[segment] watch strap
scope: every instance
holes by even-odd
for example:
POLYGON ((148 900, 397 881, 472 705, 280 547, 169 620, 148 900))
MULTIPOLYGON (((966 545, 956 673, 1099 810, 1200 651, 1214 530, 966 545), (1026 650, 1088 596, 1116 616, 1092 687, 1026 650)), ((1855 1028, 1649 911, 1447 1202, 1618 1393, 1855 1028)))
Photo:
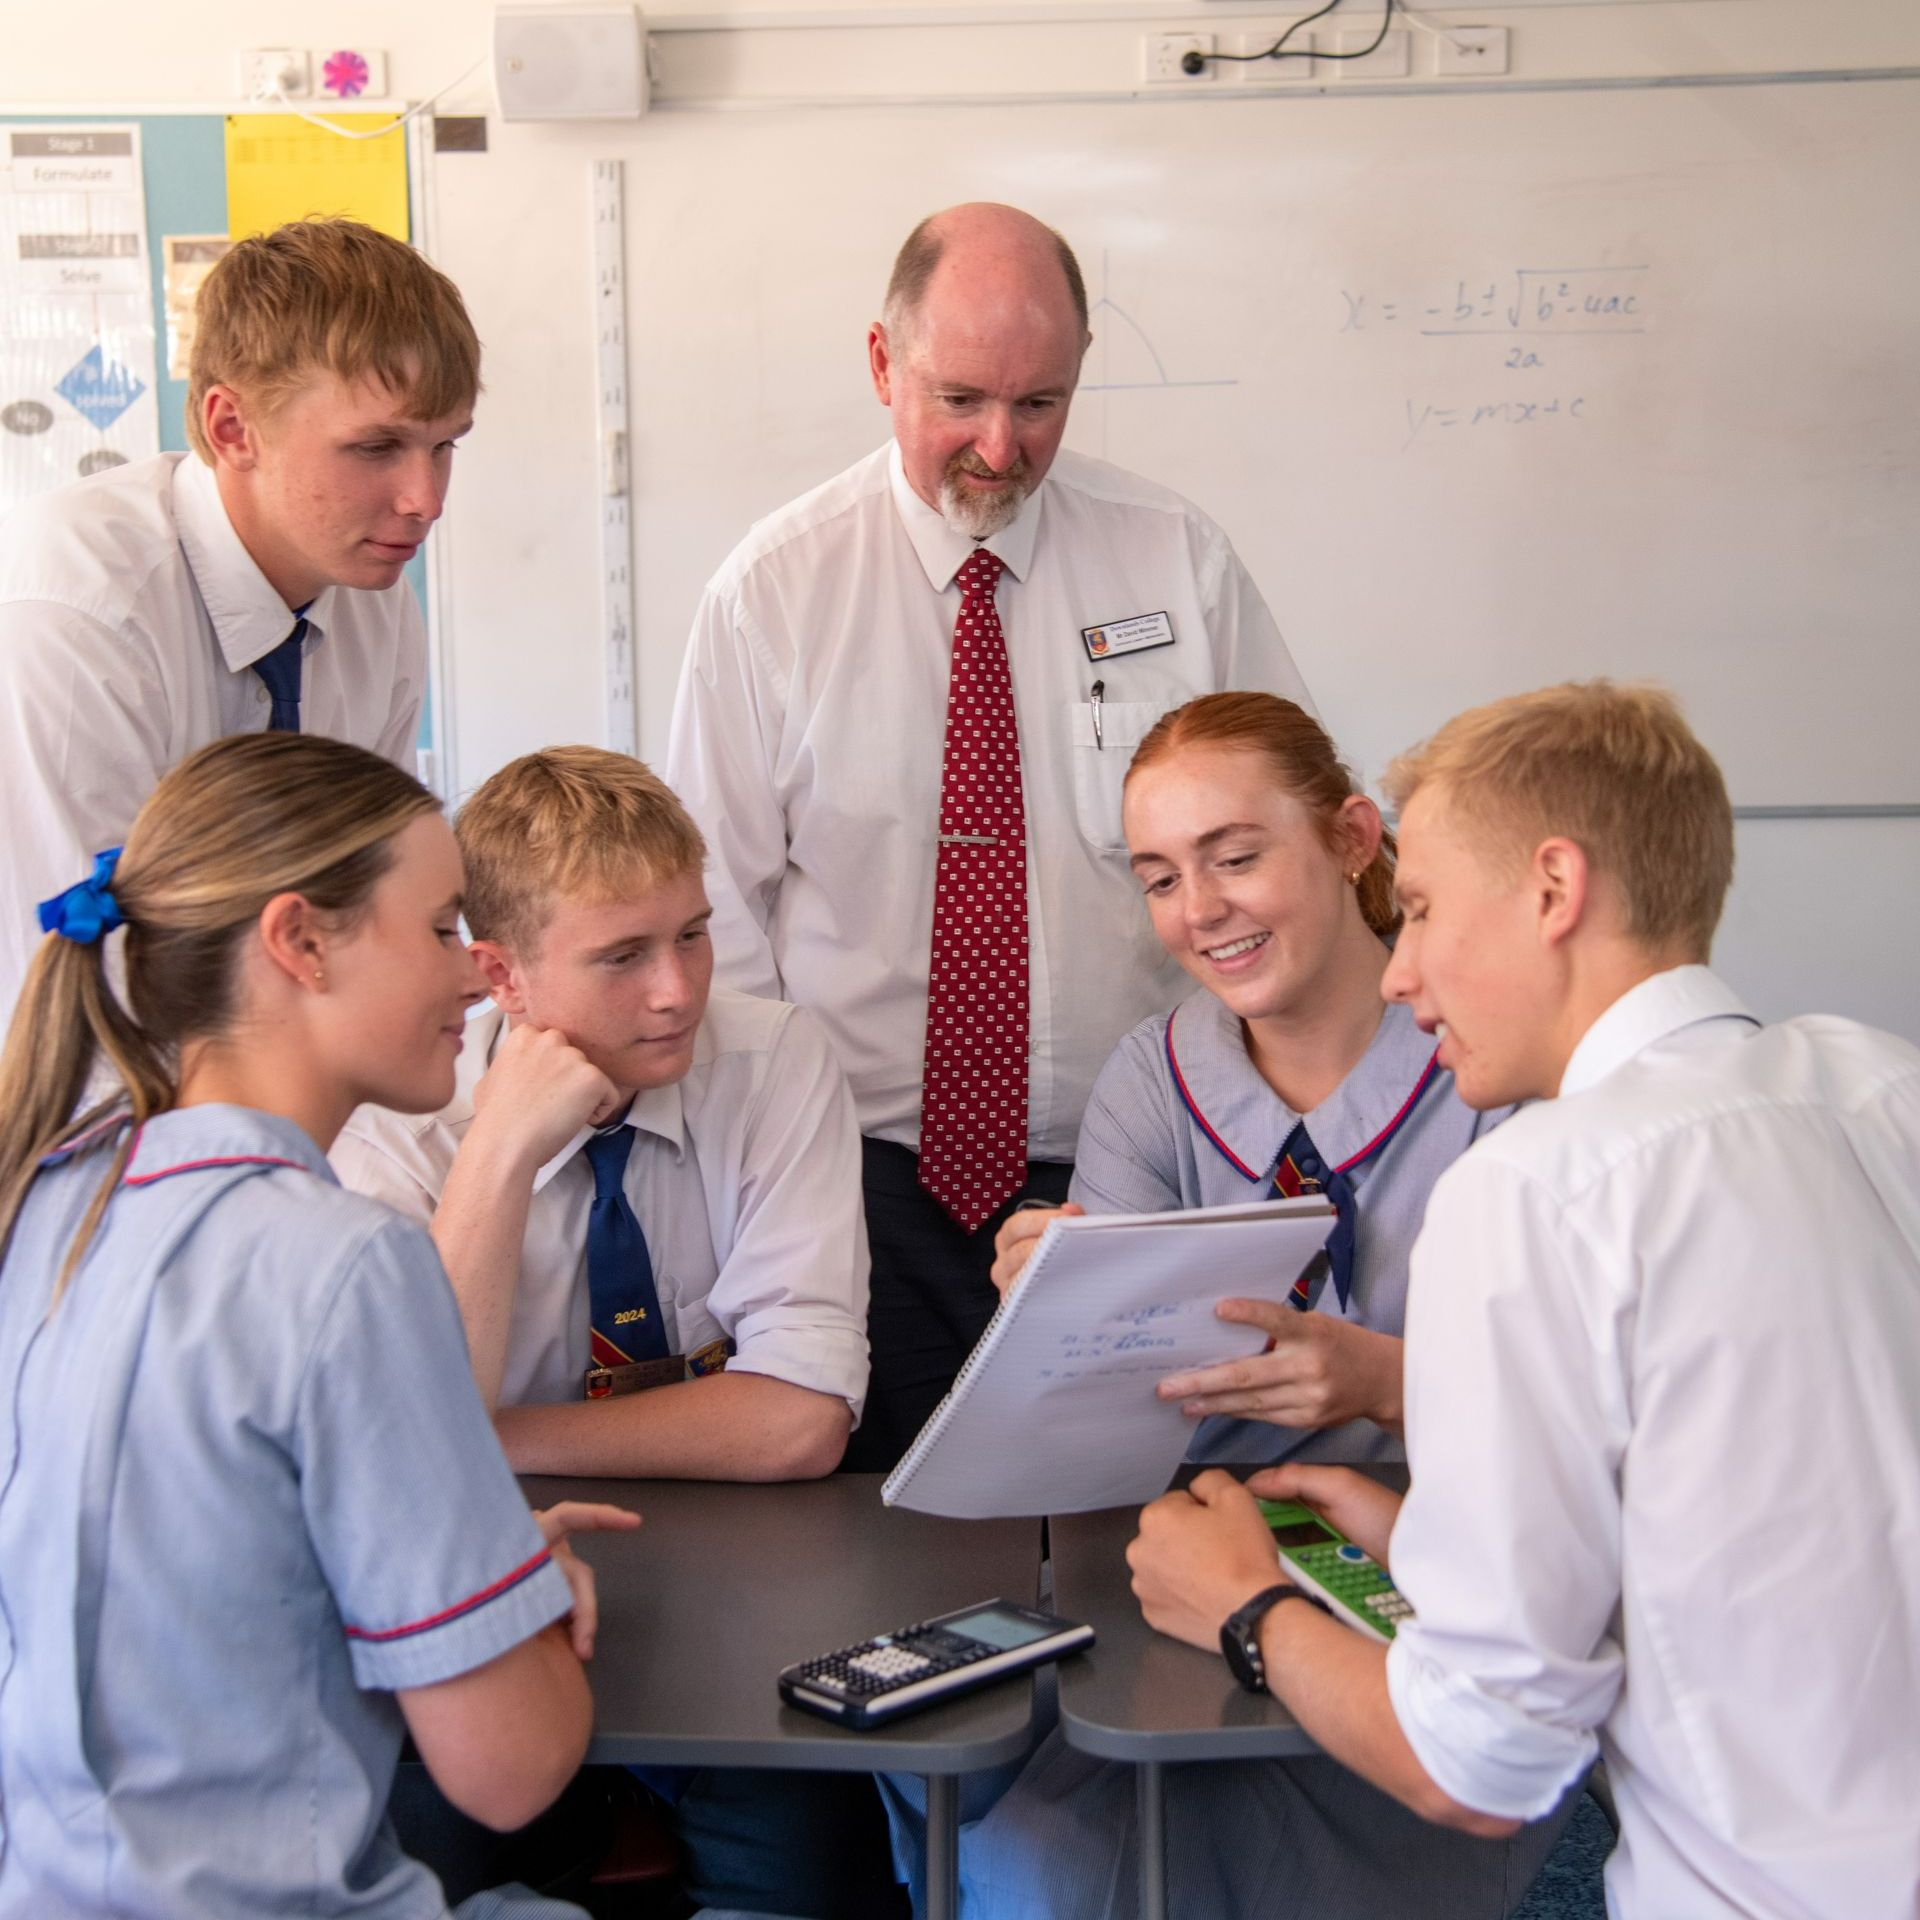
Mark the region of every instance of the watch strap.
POLYGON ((1275 1606, 1289 1599, 1301 1599, 1324 1613, 1332 1614, 1325 1602, 1289 1580, 1260 1591, 1232 1613, 1219 1631, 1222 1651, 1234 1676, 1245 1689, 1255 1692, 1268 1692, 1263 1656, 1259 1645, 1258 1630, 1261 1620, 1275 1606))

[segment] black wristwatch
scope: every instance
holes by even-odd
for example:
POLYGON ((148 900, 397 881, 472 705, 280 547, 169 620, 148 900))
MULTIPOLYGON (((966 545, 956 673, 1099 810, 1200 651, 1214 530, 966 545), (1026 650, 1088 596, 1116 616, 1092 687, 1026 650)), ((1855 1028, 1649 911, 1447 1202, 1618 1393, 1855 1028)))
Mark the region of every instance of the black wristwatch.
POLYGON ((1302 1600, 1328 1614, 1332 1611, 1322 1600, 1291 1583, 1280 1583, 1261 1591, 1230 1615, 1220 1630, 1220 1645, 1228 1665, 1239 1684, 1252 1692, 1266 1692, 1268 1688, 1258 1634, 1260 1622, 1273 1606, 1290 1599, 1302 1600))

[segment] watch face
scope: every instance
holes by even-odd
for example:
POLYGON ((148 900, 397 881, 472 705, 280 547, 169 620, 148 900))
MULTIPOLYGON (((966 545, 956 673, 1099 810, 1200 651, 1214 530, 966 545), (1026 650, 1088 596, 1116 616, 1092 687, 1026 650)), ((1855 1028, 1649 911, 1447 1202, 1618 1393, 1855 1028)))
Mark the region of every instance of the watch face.
POLYGON ((1237 1612, 1221 1629, 1220 1639, 1222 1651, 1231 1672, 1238 1683, 1249 1690, 1265 1691, 1264 1676, 1256 1654, 1250 1650, 1248 1642, 1253 1637, 1241 1624, 1241 1617, 1237 1612))

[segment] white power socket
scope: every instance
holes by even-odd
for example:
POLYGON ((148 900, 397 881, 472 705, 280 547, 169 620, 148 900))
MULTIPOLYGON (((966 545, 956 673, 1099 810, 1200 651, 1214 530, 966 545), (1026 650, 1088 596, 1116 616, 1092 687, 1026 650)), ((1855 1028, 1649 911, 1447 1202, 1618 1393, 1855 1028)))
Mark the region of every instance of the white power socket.
POLYGON ((1509 28, 1503 27, 1450 25, 1439 28, 1435 46, 1435 72, 1441 75, 1503 75, 1509 71, 1509 28))
POLYGON ((271 48, 267 49, 240 49, 236 56, 236 83, 239 97, 248 101, 267 101, 281 95, 288 98, 305 98, 311 95, 311 63, 306 50, 271 48))
POLYGON ((1142 41, 1142 77, 1149 84, 1195 84, 1213 79, 1219 69, 1210 61, 1203 63, 1197 73, 1187 72, 1181 63, 1190 54, 1212 55, 1215 50, 1215 36, 1209 33, 1149 34, 1142 41))

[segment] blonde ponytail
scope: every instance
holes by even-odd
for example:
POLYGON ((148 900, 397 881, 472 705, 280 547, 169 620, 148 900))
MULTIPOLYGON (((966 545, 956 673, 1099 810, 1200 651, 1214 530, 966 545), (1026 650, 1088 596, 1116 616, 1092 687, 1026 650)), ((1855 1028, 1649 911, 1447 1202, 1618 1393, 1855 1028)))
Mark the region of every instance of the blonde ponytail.
POLYGON ((262 732, 218 741, 182 762, 163 779, 136 818, 116 868, 105 858, 95 867, 95 891, 110 883, 113 917, 125 922, 127 1006, 112 991, 98 926, 49 933, 35 956, 0 1055, 0 1259, 41 1161, 116 1112, 129 1121, 68 1256, 54 1298, 82 1259, 125 1168, 137 1126, 177 1102, 179 1050, 189 1041, 219 1034, 232 1017, 237 954, 270 899, 297 892, 323 913, 346 919, 362 909, 391 859, 391 837, 438 802, 418 781, 371 752, 320 736, 262 732), (84 1112, 79 1109, 102 1061, 118 1085, 84 1112))

